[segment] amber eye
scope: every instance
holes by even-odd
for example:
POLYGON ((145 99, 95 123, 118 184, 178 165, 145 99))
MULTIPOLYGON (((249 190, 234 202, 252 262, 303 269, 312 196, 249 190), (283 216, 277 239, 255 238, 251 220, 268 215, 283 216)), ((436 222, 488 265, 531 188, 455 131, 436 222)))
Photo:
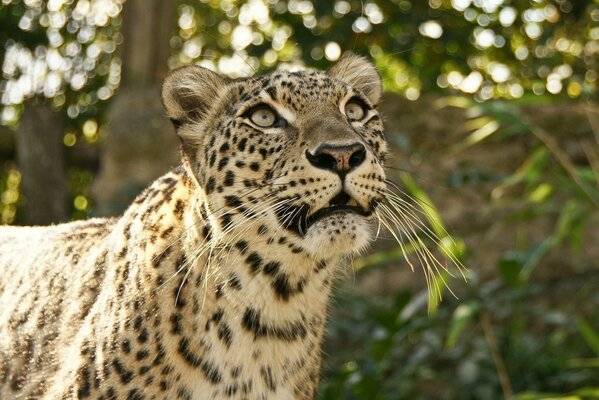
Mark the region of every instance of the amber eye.
POLYGON ((276 121, 276 115, 273 110, 267 107, 261 107, 252 112, 250 116, 251 121, 255 124, 259 126, 264 128, 273 126, 276 121))
POLYGON ((345 106, 345 113, 348 119, 351 120, 358 120, 362 119, 365 115, 365 110, 363 106, 356 101, 349 101, 345 106))

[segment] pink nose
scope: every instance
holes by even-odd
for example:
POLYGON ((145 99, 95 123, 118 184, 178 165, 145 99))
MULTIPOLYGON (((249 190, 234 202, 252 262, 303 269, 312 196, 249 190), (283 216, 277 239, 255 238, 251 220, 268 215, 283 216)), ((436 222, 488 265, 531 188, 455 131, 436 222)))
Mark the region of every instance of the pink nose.
POLYGON ((306 156, 309 162, 315 167, 336 172, 343 177, 348 172, 362 164, 366 156, 366 151, 365 147, 361 142, 348 145, 336 146, 325 144, 318 147, 313 154, 306 150, 306 156))

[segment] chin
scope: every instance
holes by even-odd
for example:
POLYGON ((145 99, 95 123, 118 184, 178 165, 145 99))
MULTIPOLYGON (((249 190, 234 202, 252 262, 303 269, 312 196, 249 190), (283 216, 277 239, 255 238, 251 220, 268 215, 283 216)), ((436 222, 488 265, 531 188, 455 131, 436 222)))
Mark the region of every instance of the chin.
POLYGON ((312 257, 322 259, 329 259, 333 257, 356 256, 365 251, 374 238, 372 223, 369 218, 355 213, 336 213, 320 219, 312 224, 305 235, 304 240, 304 247, 312 257))

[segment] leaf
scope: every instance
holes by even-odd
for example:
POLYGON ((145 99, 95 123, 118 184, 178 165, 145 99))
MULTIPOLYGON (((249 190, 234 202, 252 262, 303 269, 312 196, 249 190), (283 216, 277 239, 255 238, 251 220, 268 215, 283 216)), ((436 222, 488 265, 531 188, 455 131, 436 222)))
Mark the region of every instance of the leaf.
POLYGON ((582 400, 581 397, 574 395, 564 395, 556 394, 542 393, 526 392, 517 395, 514 397, 518 400, 582 400))
POLYGON ((477 313, 479 309, 479 305, 473 302, 473 303, 462 304, 457 307, 454 312, 450 323, 449 330, 445 345, 446 349, 450 349, 454 348, 460 335, 468 326, 470 322, 477 313))
POLYGON ((546 201, 548 197, 552 194, 553 188, 550 184, 546 183, 540 183, 528 196, 529 200, 534 203, 542 203, 546 201))
POLYGON ((521 273, 523 265, 521 259, 513 252, 508 252, 500 259, 499 264, 499 271, 504 281, 508 287, 515 288, 521 285, 522 282, 521 277, 521 273))
POLYGON ((599 358, 586 358, 584 359, 573 359, 569 360, 567 366, 570 368, 599 368, 599 358))
POLYGON ((596 355, 599 356, 599 333, 591 327, 591 325, 583 319, 579 319, 578 326, 579 331, 583 337, 586 342, 596 355))
POLYGON ((521 164, 513 174, 504 179, 500 185, 493 189, 491 196, 496 200, 502 198, 505 192, 511 187, 519 184, 523 182, 534 183, 538 181, 541 174, 547 163, 548 157, 548 152, 544 147, 539 147, 521 164))
POLYGON ((467 137, 463 140, 459 142, 449 150, 449 153, 454 154, 462 151, 467 148, 472 146, 484 140, 499 130, 500 126, 498 122, 494 120, 489 120, 484 117, 475 121, 479 122, 484 119, 486 123, 474 131, 467 137))
POLYGON ((546 393, 532 392, 524 392, 516 395, 515 398, 518 400, 572 400, 595 399, 599 398, 599 387, 585 387, 573 391, 569 393, 565 394, 546 393))
POLYGON ((440 238, 442 238, 448 235, 443 225, 441 217, 437 210, 434 207, 432 201, 424 191, 420 188, 409 174, 405 173, 401 173, 401 178, 402 182, 408 191, 418 203, 425 215, 435 234, 440 238))

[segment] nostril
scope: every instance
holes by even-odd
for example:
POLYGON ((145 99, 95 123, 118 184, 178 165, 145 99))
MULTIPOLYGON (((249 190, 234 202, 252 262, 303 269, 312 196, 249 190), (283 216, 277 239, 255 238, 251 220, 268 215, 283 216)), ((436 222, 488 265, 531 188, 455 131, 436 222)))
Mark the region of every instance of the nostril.
POLYGON ((356 168, 357 167, 362 164, 366 157, 366 150, 364 146, 360 145, 361 147, 355 150, 353 154, 350 156, 349 161, 349 165, 350 169, 356 168))
POLYGON ((318 168, 330 170, 335 170, 337 165, 337 159, 333 156, 327 153, 319 152, 313 155, 306 149, 306 156, 309 162, 314 166, 318 168))

